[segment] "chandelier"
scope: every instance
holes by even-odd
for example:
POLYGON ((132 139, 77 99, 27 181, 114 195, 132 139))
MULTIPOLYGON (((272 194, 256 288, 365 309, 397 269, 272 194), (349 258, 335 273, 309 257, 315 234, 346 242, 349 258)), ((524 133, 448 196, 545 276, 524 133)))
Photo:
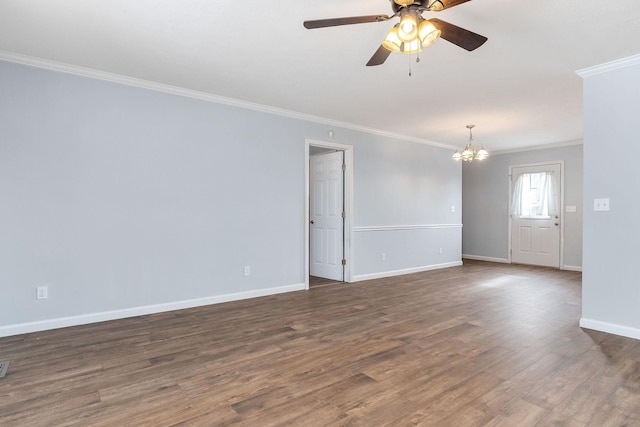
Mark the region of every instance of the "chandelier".
POLYGON ((457 161, 462 160, 466 162, 470 162, 474 160, 483 160, 489 157, 489 154, 485 148, 481 145, 479 150, 476 150, 472 145, 473 138, 472 133, 472 128, 476 125, 469 125, 465 126, 469 129, 469 141, 467 145, 461 154, 457 149, 452 156, 452 158, 457 161))

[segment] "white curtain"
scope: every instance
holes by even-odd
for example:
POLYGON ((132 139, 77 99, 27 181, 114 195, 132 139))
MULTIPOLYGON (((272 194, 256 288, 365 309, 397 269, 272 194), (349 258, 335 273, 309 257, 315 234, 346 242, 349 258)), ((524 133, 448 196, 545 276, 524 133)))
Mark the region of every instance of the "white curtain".
POLYGON ((523 178, 523 174, 519 175, 513 188, 512 203, 511 207, 512 211, 512 215, 517 216, 522 216, 523 212, 522 205, 522 197, 524 184, 525 180, 523 178))
MULTIPOLYGON (((545 176, 543 190, 543 206, 547 205, 546 206, 547 213, 550 217, 554 217, 558 214, 557 191, 557 184, 555 174, 550 172, 545 172, 545 176)), ((540 214, 543 215, 542 211, 540 214)))
POLYGON ((557 196, 557 181, 554 173, 550 172, 544 172, 540 174, 521 174, 516 181, 513 190, 511 210, 512 215, 519 216, 535 217, 546 216, 552 217, 558 215, 557 196), (540 181, 539 185, 540 191, 540 195, 539 200, 531 201, 531 179, 532 175, 540 175, 540 181))

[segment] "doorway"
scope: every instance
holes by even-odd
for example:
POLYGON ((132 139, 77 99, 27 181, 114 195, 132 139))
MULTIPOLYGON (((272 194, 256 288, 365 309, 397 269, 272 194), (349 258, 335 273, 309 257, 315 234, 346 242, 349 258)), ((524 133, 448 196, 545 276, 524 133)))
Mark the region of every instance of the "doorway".
POLYGON ((561 268, 562 243, 562 237, 563 173, 563 162, 558 162, 514 166, 510 167, 510 262, 515 263, 561 268))
POLYGON ((344 275, 344 179, 345 166, 344 161, 344 152, 332 150, 318 153, 310 153, 309 219, 309 234, 310 238, 309 247, 310 256, 309 271, 310 277, 329 279, 335 281, 344 281, 344 275))
POLYGON ((305 285, 308 290, 311 276, 314 284, 321 284, 351 281, 352 261, 351 249, 352 199, 353 178, 352 169, 353 159, 351 146, 326 142, 306 140, 305 161, 306 194, 305 219, 306 228, 305 255, 305 285))

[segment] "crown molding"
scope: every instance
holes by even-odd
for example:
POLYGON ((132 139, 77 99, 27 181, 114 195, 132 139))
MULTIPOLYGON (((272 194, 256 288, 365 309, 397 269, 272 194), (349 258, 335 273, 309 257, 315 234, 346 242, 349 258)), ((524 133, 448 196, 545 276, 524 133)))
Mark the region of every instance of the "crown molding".
POLYGON ((406 135, 394 133, 382 130, 308 114, 255 103, 165 84, 127 76, 44 59, 0 50, 0 60, 68 74, 80 76, 174 95, 261 112, 290 118, 357 131, 404 141, 418 143, 446 149, 454 149, 453 146, 406 135))
POLYGON ((619 69, 640 64, 640 54, 638 55, 630 56, 598 65, 578 70, 576 72, 580 77, 585 78, 619 69))
POLYGON ((557 143, 544 144, 542 145, 529 146, 518 148, 492 151, 491 155, 498 155, 514 153, 543 150, 559 148, 566 147, 570 146, 583 145, 583 140, 575 140, 573 141, 569 141, 557 143))

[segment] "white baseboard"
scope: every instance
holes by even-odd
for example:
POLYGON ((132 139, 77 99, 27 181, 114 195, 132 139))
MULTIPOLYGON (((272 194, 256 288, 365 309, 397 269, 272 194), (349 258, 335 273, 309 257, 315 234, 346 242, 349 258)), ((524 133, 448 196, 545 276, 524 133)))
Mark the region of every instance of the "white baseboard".
POLYGON ((399 270, 389 271, 382 272, 355 276, 352 278, 352 282, 356 282, 375 279, 402 275, 433 270, 452 267, 458 266, 462 266, 462 261, 455 261, 457 262, 452 262, 432 265, 412 268, 399 270))
POLYGON ((504 263, 508 264, 510 263, 509 259, 503 258, 488 257, 484 256, 473 255, 463 254, 461 258, 465 259, 483 261, 499 263, 504 263))
POLYGON ((640 339, 640 329, 596 320, 584 318, 580 318, 580 327, 608 333, 635 339, 640 339))
POLYGON ((170 311, 228 302, 302 290, 306 290, 306 284, 297 284, 242 292, 174 302, 130 308, 126 309, 80 315, 12 325, 0 326, 0 337, 29 333, 47 330, 112 320, 170 311))
MULTIPOLYGON (((503 258, 498 258, 490 257, 475 255, 463 254, 461 258, 465 259, 483 261, 499 263, 505 263, 510 264, 509 259, 503 258)), ((582 266, 564 265, 559 269, 569 271, 582 272, 582 266)))

